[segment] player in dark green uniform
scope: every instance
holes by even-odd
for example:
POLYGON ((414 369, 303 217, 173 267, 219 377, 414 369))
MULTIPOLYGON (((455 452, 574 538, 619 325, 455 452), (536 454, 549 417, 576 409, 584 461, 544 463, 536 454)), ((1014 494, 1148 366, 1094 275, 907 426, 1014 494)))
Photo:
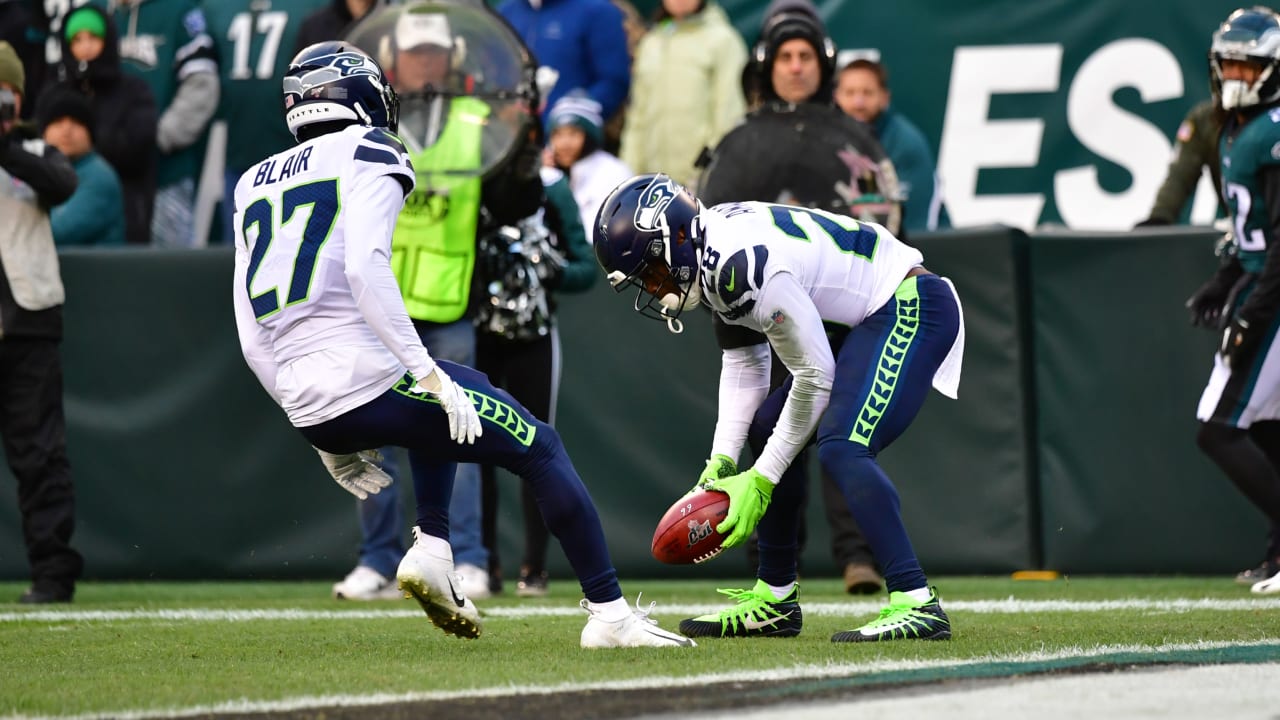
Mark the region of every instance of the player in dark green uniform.
POLYGON ((1254 575, 1253 593, 1280 593, 1280 434, 1274 421, 1280 419, 1280 343, 1275 342, 1280 323, 1280 169, 1280 15, 1265 7, 1235 10, 1214 34, 1210 55, 1211 77, 1227 115, 1219 143, 1222 166, 1223 197, 1233 222, 1233 255, 1188 302, 1193 323, 1222 331, 1222 340, 1196 415, 1201 424, 1197 439, 1199 447, 1223 470, 1240 491, 1271 520, 1272 532, 1263 566, 1246 574, 1254 575))
POLYGON ((221 101, 217 117, 227 124, 225 187, 222 216, 223 242, 231 243, 231 202, 236 181, 243 172, 264 158, 291 147, 296 143, 279 112, 282 80, 288 66, 298 30, 304 18, 313 11, 328 4, 330 0, 219 0, 203 3, 204 14, 220 55, 221 101))

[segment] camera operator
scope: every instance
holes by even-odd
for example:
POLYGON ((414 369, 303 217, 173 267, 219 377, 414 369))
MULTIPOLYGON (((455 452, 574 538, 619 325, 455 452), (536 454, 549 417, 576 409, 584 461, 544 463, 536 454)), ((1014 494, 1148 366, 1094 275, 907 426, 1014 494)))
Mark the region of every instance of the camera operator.
POLYGON ((67 200, 76 189, 76 174, 69 160, 56 149, 44 143, 35 127, 19 122, 24 90, 23 64, 10 44, 0 41, 0 219, 0 371, 0 435, 11 470, 18 483, 19 505, 33 584, 18 600, 24 603, 70 602, 83 566, 82 558, 69 544, 74 525, 74 497, 66 451, 62 391, 62 374, 58 345, 61 338, 64 292, 50 224, 50 208, 67 200))

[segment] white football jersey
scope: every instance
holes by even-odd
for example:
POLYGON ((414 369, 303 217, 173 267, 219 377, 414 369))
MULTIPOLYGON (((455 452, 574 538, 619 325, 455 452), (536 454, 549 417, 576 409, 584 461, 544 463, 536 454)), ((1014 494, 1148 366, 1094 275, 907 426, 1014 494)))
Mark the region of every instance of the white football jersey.
POLYGON ((719 204, 702 213, 705 245, 701 278, 702 294, 710 306, 728 322, 763 332, 773 310, 757 307, 756 298, 773 274, 789 271, 813 301, 823 321, 853 327, 888 302, 910 269, 923 263, 922 253, 897 239, 882 226, 814 209, 757 202, 719 204))
POLYGON ((391 233, 407 192, 413 187, 414 173, 405 149, 395 136, 382 129, 353 125, 338 132, 324 135, 261 161, 242 175, 235 189, 235 240, 236 268, 233 291, 241 347, 252 369, 295 426, 312 426, 358 407, 388 390, 408 369, 420 378, 434 366, 407 316, 389 264, 391 233))
POLYGON ((778 421, 754 468, 776 483, 810 437, 827 406, 834 379, 834 358, 823 325, 831 323, 853 328, 887 303, 912 268, 923 263, 922 253, 900 241, 882 226, 817 210, 758 202, 719 204, 700 214, 704 244, 699 282, 702 297, 724 321, 762 334, 769 342, 725 348, 719 387, 719 412, 711 452, 736 459, 748 435, 750 421, 769 389, 770 349, 778 355, 795 379, 778 421))

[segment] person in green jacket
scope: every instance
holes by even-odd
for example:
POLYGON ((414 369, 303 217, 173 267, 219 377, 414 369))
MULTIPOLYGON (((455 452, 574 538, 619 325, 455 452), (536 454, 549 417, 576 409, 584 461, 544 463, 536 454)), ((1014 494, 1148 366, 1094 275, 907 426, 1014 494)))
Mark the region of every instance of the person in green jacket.
POLYGON ((620 143, 619 158, 637 174, 664 172, 686 187, 693 187, 700 173, 695 164, 704 148, 714 148, 723 136, 742 120, 747 110, 740 86, 741 72, 748 59, 744 41, 719 5, 709 0, 663 0, 656 12, 654 28, 640 40, 633 65, 630 102, 620 143))
POLYGON ((1159 190, 1148 218, 1139 223, 1138 227, 1174 224, 1181 219, 1184 208, 1193 195, 1204 168, 1208 166, 1217 198, 1222 196, 1221 164, 1218 143, 1225 114, 1216 95, 1195 105, 1188 113, 1177 130, 1173 156, 1166 177, 1159 190))
POLYGON ((87 98, 69 86, 54 86, 43 95, 37 111, 37 117, 45 142, 59 150, 70 159, 77 177, 76 190, 68 200, 50 210, 51 229, 57 247, 77 246, 123 246, 125 242, 125 222, 123 192, 119 178, 109 163, 94 150, 92 109, 87 98))

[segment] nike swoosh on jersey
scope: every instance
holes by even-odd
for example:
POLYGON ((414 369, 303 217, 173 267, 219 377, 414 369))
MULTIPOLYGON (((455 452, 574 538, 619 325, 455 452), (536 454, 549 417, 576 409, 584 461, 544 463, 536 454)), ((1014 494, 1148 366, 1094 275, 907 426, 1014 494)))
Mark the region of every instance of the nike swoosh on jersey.
POLYGON ((729 281, 726 285, 726 291, 730 293, 734 291, 736 281, 735 274, 736 270, 735 268, 731 268, 729 281))
POLYGON ((791 611, 786 614, 775 616, 766 620, 744 619, 743 624, 746 629, 751 631, 758 630, 771 626, 790 617, 791 611))

